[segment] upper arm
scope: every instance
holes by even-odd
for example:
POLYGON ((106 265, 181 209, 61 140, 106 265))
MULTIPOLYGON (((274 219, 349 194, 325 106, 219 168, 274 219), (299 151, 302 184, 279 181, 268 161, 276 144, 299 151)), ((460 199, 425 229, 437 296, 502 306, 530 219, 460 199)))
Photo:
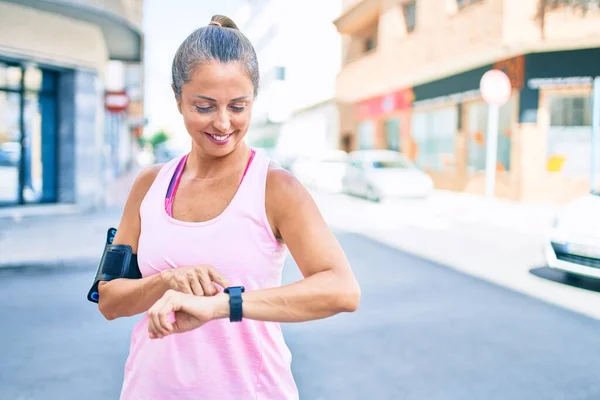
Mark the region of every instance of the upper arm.
POLYGON ((325 221, 311 195, 293 175, 284 169, 276 168, 271 168, 268 173, 266 195, 266 206, 269 219, 278 237, 282 238, 300 269, 304 278, 325 270, 332 270, 343 273, 351 273, 350 267, 342 248, 325 221))
POLYGON ((124 244, 132 247, 132 252, 136 255, 141 227, 139 212, 140 206, 147 192, 161 168, 163 164, 156 164, 145 168, 138 176, 133 184, 126 202, 124 209, 117 231, 116 235, 113 241, 114 244, 124 244))

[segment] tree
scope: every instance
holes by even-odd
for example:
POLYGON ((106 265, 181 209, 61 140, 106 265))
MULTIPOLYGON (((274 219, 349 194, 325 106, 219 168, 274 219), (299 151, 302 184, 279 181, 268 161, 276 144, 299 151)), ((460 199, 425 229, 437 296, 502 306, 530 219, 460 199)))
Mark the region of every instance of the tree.
POLYGON ((577 11, 584 15, 591 10, 596 10, 600 9, 600 0, 539 0, 539 2, 537 18, 540 24, 541 34, 543 40, 545 37, 545 16, 548 11, 550 11, 561 8, 569 8, 575 11, 577 11))
POLYGON ((155 149, 161 144, 167 142, 170 138, 170 137, 164 130, 160 130, 150 137, 149 142, 153 149, 155 149))

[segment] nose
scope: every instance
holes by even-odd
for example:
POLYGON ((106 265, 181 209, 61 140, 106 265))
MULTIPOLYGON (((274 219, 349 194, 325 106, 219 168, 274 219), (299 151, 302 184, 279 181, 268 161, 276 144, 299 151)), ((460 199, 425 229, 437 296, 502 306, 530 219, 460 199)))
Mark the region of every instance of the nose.
POLYGON ((222 133, 228 133, 230 129, 231 125, 231 123, 229 115, 227 111, 223 110, 224 111, 219 111, 216 115, 213 125, 215 129, 222 133))

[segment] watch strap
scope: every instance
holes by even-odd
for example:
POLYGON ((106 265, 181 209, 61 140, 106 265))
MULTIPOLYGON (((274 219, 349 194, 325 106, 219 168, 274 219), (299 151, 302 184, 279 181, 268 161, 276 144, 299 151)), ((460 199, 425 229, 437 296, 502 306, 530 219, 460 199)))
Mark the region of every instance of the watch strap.
POLYGON ((242 321, 243 315, 243 304, 242 293, 246 290, 241 286, 237 286, 233 287, 229 287, 225 289, 225 293, 229 293, 230 317, 230 322, 238 322, 242 321))

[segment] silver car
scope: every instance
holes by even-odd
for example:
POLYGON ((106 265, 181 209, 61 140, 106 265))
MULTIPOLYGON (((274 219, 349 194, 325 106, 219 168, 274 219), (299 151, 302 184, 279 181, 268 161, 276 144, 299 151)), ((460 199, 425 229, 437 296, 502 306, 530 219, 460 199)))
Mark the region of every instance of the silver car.
POLYGON ((363 197, 376 202, 386 198, 423 198, 428 196, 434 188, 432 179, 424 172, 418 168, 399 152, 388 150, 364 150, 349 153, 347 171, 343 181, 343 188, 345 193, 363 197))

